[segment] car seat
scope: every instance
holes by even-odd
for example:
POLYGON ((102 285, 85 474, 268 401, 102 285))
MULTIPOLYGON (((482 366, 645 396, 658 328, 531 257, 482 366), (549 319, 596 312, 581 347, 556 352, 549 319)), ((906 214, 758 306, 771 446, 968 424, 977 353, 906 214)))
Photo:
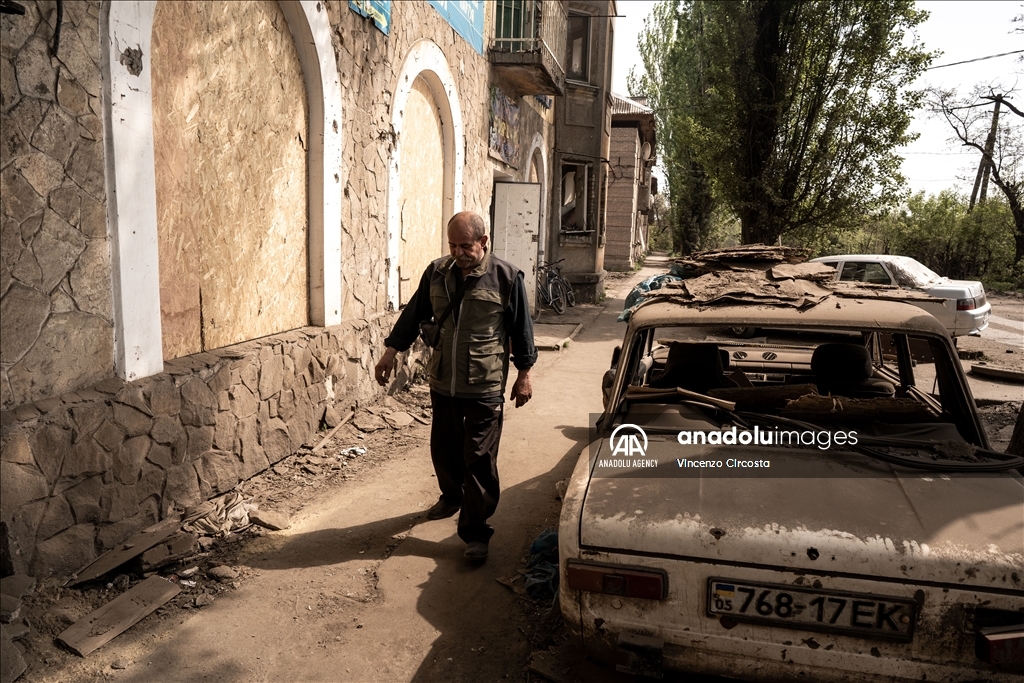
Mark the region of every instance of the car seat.
POLYGON ((651 380, 649 386, 653 388, 667 388, 678 387, 700 393, 707 393, 711 388, 736 387, 735 383, 724 375, 723 353, 716 344, 704 343, 691 343, 673 342, 670 346, 664 370, 659 376, 651 380))
POLYGON ((867 349, 863 346, 847 343, 827 343, 819 346, 814 350, 811 360, 811 369, 815 376, 819 392, 853 398, 867 398, 892 397, 895 393, 895 386, 887 381, 873 377, 874 369, 867 349))

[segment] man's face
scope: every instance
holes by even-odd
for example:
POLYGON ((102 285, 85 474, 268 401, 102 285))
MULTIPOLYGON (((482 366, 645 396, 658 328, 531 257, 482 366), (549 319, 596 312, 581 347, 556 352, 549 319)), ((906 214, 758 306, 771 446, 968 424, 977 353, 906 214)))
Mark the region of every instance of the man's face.
POLYGON ((460 269, 465 270, 473 269, 482 262, 485 254, 488 239, 487 235, 483 235, 479 240, 474 239, 472 227, 461 222, 455 222, 448 226, 448 240, 451 255, 460 269))

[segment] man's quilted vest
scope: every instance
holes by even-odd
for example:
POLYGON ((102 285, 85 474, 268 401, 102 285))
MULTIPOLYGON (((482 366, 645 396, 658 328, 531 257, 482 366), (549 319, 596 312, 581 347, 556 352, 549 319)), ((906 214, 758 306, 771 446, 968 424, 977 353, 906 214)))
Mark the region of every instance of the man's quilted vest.
MULTIPOLYGON (((431 355, 428 366, 431 389, 445 395, 469 398, 499 394, 504 392, 509 363, 509 343, 504 316, 514 282, 520 271, 514 266, 488 252, 479 266, 470 273, 469 278, 480 278, 475 283, 471 280, 458 311, 458 323, 453 313, 445 321, 441 330, 441 344, 431 355)), ((451 256, 435 260, 430 286, 430 296, 435 320, 440 319, 458 288, 456 277, 457 266, 451 256)))

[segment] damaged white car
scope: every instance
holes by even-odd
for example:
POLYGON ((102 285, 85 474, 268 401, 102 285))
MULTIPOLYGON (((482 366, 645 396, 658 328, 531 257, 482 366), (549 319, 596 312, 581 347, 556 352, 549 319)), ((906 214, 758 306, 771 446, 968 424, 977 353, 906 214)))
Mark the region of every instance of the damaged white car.
POLYGON ((1024 459, 991 451, 951 340, 940 322, 911 304, 844 293, 811 265, 755 269, 712 268, 648 295, 631 313, 621 351, 616 353, 593 443, 580 457, 568 485, 559 530, 561 611, 589 655, 631 673, 658 676, 667 669, 763 681, 1019 681, 1024 668, 1024 480, 1018 472, 1024 459), (785 330, 757 344, 731 337, 728 327, 748 325, 785 330))

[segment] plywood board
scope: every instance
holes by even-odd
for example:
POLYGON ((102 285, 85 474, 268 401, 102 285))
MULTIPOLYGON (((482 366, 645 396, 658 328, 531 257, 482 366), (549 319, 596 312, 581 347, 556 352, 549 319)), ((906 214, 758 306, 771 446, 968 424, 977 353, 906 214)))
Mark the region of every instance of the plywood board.
POLYGON ((109 603, 78 621, 60 634, 57 640, 79 655, 86 656, 135 624, 180 592, 180 587, 158 576, 152 576, 119 596, 109 603))
POLYGON ((161 542, 174 535, 181 526, 181 519, 180 515, 175 515, 151 526, 105 553, 78 572, 77 576, 66 585, 72 586, 96 579, 113 570, 161 542))
POLYGON ((400 145, 399 171, 400 187, 399 203, 401 222, 401 242, 399 259, 400 279, 399 296, 401 305, 407 303, 418 286, 421 275, 431 261, 448 253, 446 237, 443 224, 444 162, 442 127, 437 105, 429 86, 422 77, 418 77, 413 83, 404 113, 400 145))
POLYGON ((152 70, 161 302, 165 358, 172 358, 299 327, 308 323, 307 190, 308 112, 302 69, 285 19, 276 1, 258 0, 241 2, 157 3, 153 29, 152 70))

